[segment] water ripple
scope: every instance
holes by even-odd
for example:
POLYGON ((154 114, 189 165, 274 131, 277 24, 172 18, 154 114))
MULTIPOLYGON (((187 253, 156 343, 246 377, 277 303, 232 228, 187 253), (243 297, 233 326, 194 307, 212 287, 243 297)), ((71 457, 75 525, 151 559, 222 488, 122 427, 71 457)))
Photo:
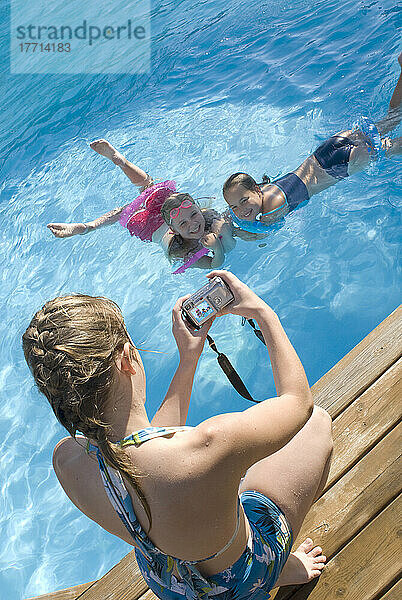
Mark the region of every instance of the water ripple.
MULTIPOLYGON (((33 385, 22 355, 19 339, 34 311, 53 296, 74 291, 109 296, 120 304, 134 339, 143 349, 162 350, 163 354, 144 353, 150 414, 156 409, 168 386, 178 358, 170 329, 170 311, 175 298, 201 286, 204 274, 196 270, 175 278, 160 248, 129 238, 118 225, 100 230, 88 236, 62 240, 53 239, 45 226, 50 221, 84 221, 131 200, 135 190, 121 172, 87 148, 91 138, 106 137, 157 178, 175 178, 180 188, 198 196, 215 195, 217 208, 224 208, 220 184, 235 170, 247 170, 259 178, 263 172, 276 176, 295 167, 328 134, 350 124, 361 111, 377 118, 385 109, 398 73, 395 58, 400 41, 401 3, 346 0, 246 2, 157 0, 152 7, 152 73, 139 76, 11 76, 8 72, 8 49, 3 53, 0 161, 3 176, 0 191, 1 302, 2 306, 0 382, 2 409, 0 417, 0 522, 3 544, 0 560, 0 584, 8 597, 28 597, 87 581, 103 574, 129 550, 127 545, 109 535, 80 514, 63 493, 50 466, 53 447, 64 434, 33 385)), ((399 161, 395 158, 335 186, 296 211, 260 245, 239 241, 225 263, 277 310, 313 383, 400 302, 400 213, 402 181, 399 161)), ((217 320, 213 330, 221 351, 227 352, 256 398, 274 395, 273 383, 266 385, 266 357, 257 338, 234 317, 217 320)), ((190 411, 190 424, 219 412, 243 409, 247 404, 227 387, 213 354, 206 351, 201 359, 190 411)), ((7 37, 8 20, 0 19, 1 44, 7 37)))

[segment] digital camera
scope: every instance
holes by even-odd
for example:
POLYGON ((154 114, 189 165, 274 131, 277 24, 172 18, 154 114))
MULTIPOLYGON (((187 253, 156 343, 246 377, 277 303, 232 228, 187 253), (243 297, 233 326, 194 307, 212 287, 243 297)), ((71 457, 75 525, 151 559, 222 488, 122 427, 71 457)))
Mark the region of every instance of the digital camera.
POLYGON ((182 315, 195 329, 199 329, 203 324, 234 300, 234 296, 225 282, 219 277, 214 277, 204 286, 185 300, 182 306, 182 315))

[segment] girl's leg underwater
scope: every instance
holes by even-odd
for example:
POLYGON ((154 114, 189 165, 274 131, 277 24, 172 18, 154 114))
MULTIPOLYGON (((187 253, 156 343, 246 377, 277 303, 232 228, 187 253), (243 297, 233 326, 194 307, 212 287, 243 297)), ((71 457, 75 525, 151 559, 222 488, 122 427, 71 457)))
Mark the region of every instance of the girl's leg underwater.
POLYGON ((152 184, 152 178, 144 171, 139 167, 130 162, 107 141, 108 140, 100 139, 90 143, 90 147, 96 152, 112 161, 115 165, 119 166, 134 185, 141 186, 152 184))
MULTIPOLYGON (((375 124, 382 138, 389 132, 398 126, 401 120, 402 116, 402 53, 398 56, 398 61, 401 66, 401 73, 393 93, 386 116, 375 124)), ((351 152, 348 169, 349 176, 364 169, 370 161, 370 156, 365 144, 354 147, 351 152)), ((389 138, 384 138, 382 142, 385 153, 388 157, 398 155, 402 153, 402 138, 397 138, 393 139, 389 138)))
POLYGON ((397 137, 399 138, 386 138, 384 141, 385 148, 384 148, 387 156, 393 156, 402 154, 402 137, 397 137))
POLYGON ((391 98, 387 114, 383 119, 376 123, 378 129, 381 136, 383 136, 397 127, 401 121, 402 115, 401 105, 402 103, 402 52, 398 58, 399 65, 401 66, 401 73, 391 98))

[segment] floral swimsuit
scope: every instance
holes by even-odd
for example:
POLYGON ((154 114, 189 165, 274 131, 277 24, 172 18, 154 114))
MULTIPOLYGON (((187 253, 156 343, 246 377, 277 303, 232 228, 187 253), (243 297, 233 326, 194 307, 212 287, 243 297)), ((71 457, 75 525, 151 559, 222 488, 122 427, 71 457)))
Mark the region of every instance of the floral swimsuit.
MULTIPOLYGON (((250 525, 250 537, 243 553, 235 563, 220 573, 206 577, 199 572, 195 565, 204 561, 187 561, 169 556, 157 548, 145 533, 136 517, 131 500, 120 473, 107 465, 98 447, 88 442, 88 451, 96 453, 102 478, 106 492, 114 508, 125 526, 133 538, 137 562, 144 578, 150 589, 162 600, 249 600, 260 600, 270 598, 269 594, 281 572, 289 555, 292 544, 292 531, 284 515, 272 501, 261 493, 253 491, 245 491, 238 497, 250 525)), ((187 429, 186 427, 148 427, 132 434, 120 442, 121 447, 129 445, 139 445, 151 439, 187 429)), ((209 560, 221 554, 228 548, 237 534, 240 514, 238 509, 238 517, 236 531, 227 545, 218 552, 204 560, 209 560)))

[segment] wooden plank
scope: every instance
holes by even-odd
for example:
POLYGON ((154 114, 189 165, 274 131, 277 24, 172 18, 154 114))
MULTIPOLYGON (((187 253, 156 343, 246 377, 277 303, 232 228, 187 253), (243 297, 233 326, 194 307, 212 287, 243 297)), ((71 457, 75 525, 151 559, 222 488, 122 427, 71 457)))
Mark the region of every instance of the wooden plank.
POLYGON ((332 556, 344 545, 380 511, 400 493, 400 475, 402 462, 399 449, 402 432, 402 424, 395 428, 343 477, 318 500, 311 508, 305 520, 301 531, 296 541, 296 545, 302 542, 306 537, 310 537, 324 548, 324 553, 328 556, 332 556))
POLYGON ((149 590, 138 599, 140 600, 159 600, 157 596, 150 590, 148 589, 149 590))
POLYGON ((132 551, 100 579, 93 584, 89 589, 78 596, 79 600, 137 600, 146 592, 148 588, 141 574, 135 558, 134 550, 132 551))
POLYGON ((26 600, 75 600, 80 594, 88 589, 95 582, 91 582, 82 584, 58 591, 52 593, 41 595, 37 597, 28 599, 26 600))
POLYGON ((380 600, 401 600, 402 596, 402 579, 399 579, 399 580, 387 593, 382 596, 380 600))
POLYGON ((402 359, 400 359, 378 379, 358 398, 344 411, 335 420, 333 424, 334 453, 326 489, 332 485, 338 479, 392 427, 401 419, 402 376, 402 359))
MULTIPOLYGON (((323 547, 324 553, 327 557, 331 557, 347 543, 383 509, 393 500, 400 490, 401 457, 399 451, 402 428, 402 424, 395 428, 350 471, 343 477, 318 500, 310 510, 305 520, 301 531, 294 545, 296 547, 307 537, 311 537, 316 543, 323 547)), ((272 598, 283 600, 292 599, 297 588, 292 585, 272 593, 272 598)))
POLYGON ((311 593, 307 594, 310 584, 303 587, 293 596, 291 600, 332 600, 344 598, 350 600, 375 600, 385 587, 397 577, 400 569, 400 560, 395 559, 401 555, 400 526, 400 518, 402 507, 402 496, 399 496, 329 562, 323 574, 311 593))
POLYGON ((402 345, 402 307, 400 306, 370 333, 318 381, 312 388, 314 399, 316 403, 326 409, 334 418, 348 405, 379 377, 395 362, 400 358, 402 345))

